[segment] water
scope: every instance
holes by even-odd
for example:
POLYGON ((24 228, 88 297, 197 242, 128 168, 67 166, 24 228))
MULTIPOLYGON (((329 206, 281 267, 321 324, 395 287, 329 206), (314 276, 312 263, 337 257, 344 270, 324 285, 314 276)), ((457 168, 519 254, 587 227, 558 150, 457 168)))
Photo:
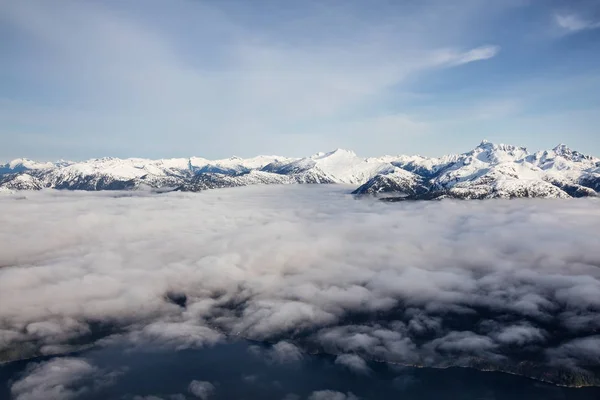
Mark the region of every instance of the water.
MULTIPOLYGON (((478 400, 509 399, 560 399, 595 400, 600 398, 600 388, 568 388, 558 387, 522 377, 498 372, 485 372, 464 368, 433 369, 429 368, 412 368, 372 362, 368 365, 372 371, 365 374, 356 373, 334 362, 334 357, 323 355, 306 355, 299 361, 277 362, 268 357, 269 347, 238 341, 208 348, 175 351, 169 350, 148 349, 131 351, 119 346, 92 349, 69 356, 86 360, 102 371, 105 377, 110 371, 118 371, 112 383, 82 392, 80 399, 132 399, 136 396, 158 396, 167 400, 169 395, 182 394, 189 399, 196 398, 188 390, 189 383, 194 380, 211 382, 215 388, 209 399, 284 399, 287 394, 289 398, 306 399, 313 391, 330 390, 346 393, 350 392, 362 399, 469 399, 478 400)), ((30 361, 19 361, 0 366, 0 399, 10 399, 10 383, 23 377, 30 361)), ((52 356, 35 361, 53 361, 52 356)))

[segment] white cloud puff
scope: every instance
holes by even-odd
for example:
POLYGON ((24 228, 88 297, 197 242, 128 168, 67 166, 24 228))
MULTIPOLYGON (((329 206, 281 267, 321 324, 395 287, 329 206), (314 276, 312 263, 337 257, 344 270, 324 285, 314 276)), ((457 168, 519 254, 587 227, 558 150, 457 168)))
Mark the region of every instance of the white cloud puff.
POLYGON ((352 354, 343 354, 336 357, 335 362, 337 364, 342 365, 355 372, 361 374, 365 374, 370 372, 370 369, 364 359, 356 355, 352 354))
POLYGON ((188 389, 190 393, 191 393, 198 398, 202 400, 206 400, 212 396, 215 391, 215 386, 211 383, 207 381, 203 381, 193 380, 189 385, 188 389))
POLYGON ((65 358, 56 358, 46 362, 36 363, 29 365, 23 376, 11 385, 11 393, 16 400, 25 400, 70 399, 84 395, 104 386, 111 384, 121 372, 117 371, 108 372, 100 369, 84 359, 67 357, 65 358))
POLYGON ((346 394, 341 392, 329 390, 323 390, 319 391, 314 391, 308 398, 308 400, 358 400, 357 396, 350 392, 346 393, 346 394))

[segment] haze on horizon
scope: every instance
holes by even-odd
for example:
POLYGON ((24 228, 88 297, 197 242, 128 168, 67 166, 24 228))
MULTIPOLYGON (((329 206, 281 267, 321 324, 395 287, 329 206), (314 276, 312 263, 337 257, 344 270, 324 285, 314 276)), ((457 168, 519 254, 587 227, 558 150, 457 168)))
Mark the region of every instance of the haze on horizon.
POLYGON ((600 3, 594 0, 416 1, 320 1, 288 2, 264 1, 130 1, 0 1, 0 85, 0 160, 28 157, 36 160, 83 159, 106 156, 159 158, 197 156, 213 159, 271 154, 298 157, 339 148, 351 149, 362 156, 417 153, 427 156, 464 152, 484 139, 523 146, 533 150, 551 148, 560 142, 585 153, 600 155, 597 127, 600 123, 600 3))

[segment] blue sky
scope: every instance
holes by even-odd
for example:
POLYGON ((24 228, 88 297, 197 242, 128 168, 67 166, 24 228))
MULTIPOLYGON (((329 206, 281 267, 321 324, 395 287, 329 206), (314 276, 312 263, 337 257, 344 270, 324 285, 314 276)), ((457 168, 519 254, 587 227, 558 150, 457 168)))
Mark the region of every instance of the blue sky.
POLYGON ((78 159, 107 156, 163 158, 195 155, 210 158, 264 154, 299 156, 345 147, 363 156, 415 153, 432 156, 467 151, 483 139, 526 146, 534 151, 561 143, 600 157, 600 0, 450 0, 298 1, 90 0, 0 0, 0 160, 25 157, 43 160, 78 159))

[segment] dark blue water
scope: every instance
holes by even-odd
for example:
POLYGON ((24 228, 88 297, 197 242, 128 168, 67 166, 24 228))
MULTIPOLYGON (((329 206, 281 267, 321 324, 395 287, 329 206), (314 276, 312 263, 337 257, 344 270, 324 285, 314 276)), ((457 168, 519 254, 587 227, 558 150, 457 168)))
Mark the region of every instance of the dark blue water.
MULTIPOLYGON (((334 363, 334 357, 321 355, 313 356, 306 355, 302 360, 284 363, 278 363, 268 359, 260 350, 268 350, 264 345, 259 348, 243 341, 197 350, 168 351, 164 350, 142 351, 128 351, 120 347, 96 348, 69 356, 83 358, 104 371, 122 371, 112 384, 85 394, 78 398, 93 399, 131 399, 135 396, 161 396, 166 399, 170 395, 180 393, 191 399, 196 398, 188 392, 188 385, 193 380, 209 381, 216 387, 210 399, 282 399, 289 394, 295 394, 303 400, 315 390, 333 390, 346 393, 351 392, 363 399, 471 399, 475 400, 510 399, 567 399, 600 400, 600 388, 562 388, 518 376, 494 372, 484 372, 463 368, 435 369, 402 367, 380 363, 370 363, 371 372, 367 374, 358 374, 334 363)), ((10 383, 22 377, 29 361, 20 361, 0 366, 0 399, 10 399, 10 383)), ((37 359, 44 362, 52 358, 37 359)))

